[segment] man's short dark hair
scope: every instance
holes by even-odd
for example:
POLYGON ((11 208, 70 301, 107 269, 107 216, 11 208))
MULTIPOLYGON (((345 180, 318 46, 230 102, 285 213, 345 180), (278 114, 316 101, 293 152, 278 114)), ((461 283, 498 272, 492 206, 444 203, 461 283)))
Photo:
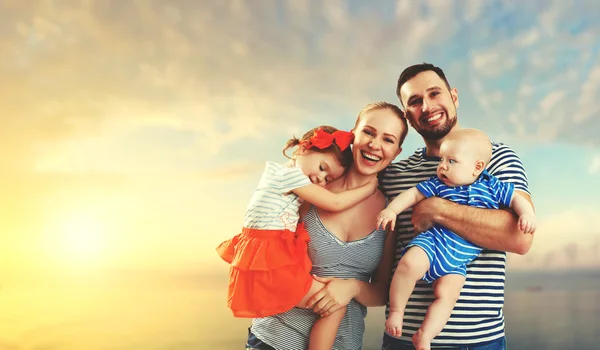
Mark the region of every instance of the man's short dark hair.
POLYGON ((408 81, 420 73, 426 71, 432 71, 436 73, 445 83, 449 91, 451 89, 447 79, 442 69, 429 63, 423 62, 423 63, 413 65, 408 67, 400 74, 397 85, 396 92, 397 96, 402 104, 403 104, 400 94, 401 87, 408 81))

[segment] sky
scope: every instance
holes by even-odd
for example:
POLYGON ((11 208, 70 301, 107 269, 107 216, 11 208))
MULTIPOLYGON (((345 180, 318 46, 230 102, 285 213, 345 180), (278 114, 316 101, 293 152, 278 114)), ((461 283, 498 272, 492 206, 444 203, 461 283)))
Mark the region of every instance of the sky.
MULTIPOLYGON (((114 1, 2 0, 0 6, 0 138, 3 150, 0 154, 0 273, 20 273, 26 270, 116 268, 189 269, 203 271, 223 271, 226 267, 213 250, 217 244, 239 232, 248 201, 266 161, 285 161, 280 152, 285 141, 323 123, 349 130, 360 110, 369 103, 382 100, 398 104, 394 86, 401 71, 409 65, 426 61, 441 67, 461 97, 458 116, 462 126, 483 129, 493 141, 506 143, 518 152, 526 168, 539 222, 532 250, 525 256, 509 255, 509 267, 516 269, 600 268, 600 229, 594 219, 600 217, 600 203, 594 196, 600 189, 600 108, 595 98, 600 92, 600 25, 597 20, 600 3, 589 1, 491 1, 468 0, 390 1, 292 0, 114 1)), ((398 160, 410 155, 423 141, 411 129, 398 160)))

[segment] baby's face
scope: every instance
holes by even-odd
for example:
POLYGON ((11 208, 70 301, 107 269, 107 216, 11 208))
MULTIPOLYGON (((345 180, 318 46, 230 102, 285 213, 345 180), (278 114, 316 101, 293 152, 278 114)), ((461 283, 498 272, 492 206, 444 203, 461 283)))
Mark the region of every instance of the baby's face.
POLYGON ((477 178, 478 174, 476 170, 476 163, 477 161, 475 152, 467 147, 464 143, 459 140, 449 140, 443 142, 440 148, 440 155, 441 159, 437 169, 437 176, 448 186, 454 187, 472 184, 477 178))

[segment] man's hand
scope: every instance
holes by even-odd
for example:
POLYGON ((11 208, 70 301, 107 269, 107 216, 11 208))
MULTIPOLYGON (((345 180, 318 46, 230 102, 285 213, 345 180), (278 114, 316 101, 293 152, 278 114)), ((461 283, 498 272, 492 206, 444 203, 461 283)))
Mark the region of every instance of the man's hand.
POLYGON ((427 230, 435 225, 434 219, 435 215, 439 209, 438 205, 440 204, 445 200, 438 197, 431 197, 421 201, 412 207, 413 209, 411 219, 414 229, 415 235, 416 235, 427 230))

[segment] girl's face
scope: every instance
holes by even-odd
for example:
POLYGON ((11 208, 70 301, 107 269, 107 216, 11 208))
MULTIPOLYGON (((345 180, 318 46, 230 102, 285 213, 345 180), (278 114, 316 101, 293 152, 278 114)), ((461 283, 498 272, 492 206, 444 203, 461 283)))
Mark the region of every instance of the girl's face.
POLYGON ((309 177, 310 181, 314 184, 324 187, 328 183, 342 176, 345 170, 336 158, 335 154, 328 152, 317 152, 304 149, 300 147, 296 155, 295 162, 295 166, 301 169, 305 175, 309 177))
POLYGON ((377 174, 391 163, 401 151, 399 143, 403 130, 404 126, 400 118, 389 109, 374 109, 363 114, 353 130, 355 137, 353 145, 353 149, 354 167, 360 174, 367 175, 377 174))

